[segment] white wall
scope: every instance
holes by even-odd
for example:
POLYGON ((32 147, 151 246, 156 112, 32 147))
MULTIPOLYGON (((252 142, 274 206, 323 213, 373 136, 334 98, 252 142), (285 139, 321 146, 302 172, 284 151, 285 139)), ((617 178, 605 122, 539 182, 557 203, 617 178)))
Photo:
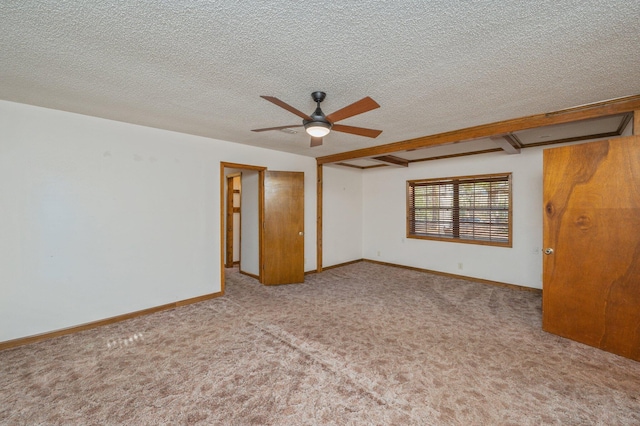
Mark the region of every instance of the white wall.
POLYGON ((364 258, 529 287, 541 288, 542 260, 542 148, 530 148, 517 155, 495 153, 410 164, 408 168, 383 168, 367 170, 363 176, 363 254, 364 258), (513 248, 507 248, 449 242, 410 239, 406 239, 406 181, 411 179, 432 178, 494 173, 512 172, 513 198, 513 248))
POLYGON ((246 170, 242 173, 241 212, 241 230, 242 236, 240 241, 241 247, 240 270, 247 273, 258 277, 260 270, 259 255, 259 175, 258 171, 246 170))
POLYGON ((348 168, 342 166, 324 165, 323 171, 323 266, 326 267, 362 258, 362 171, 358 169, 348 168))
POLYGON ((271 170, 305 171, 305 247, 310 269, 315 269, 316 247, 315 159, 215 140, 9 102, 0 102, 0 341, 42 333, 220 291, 220 161, 265 166, 271 170))

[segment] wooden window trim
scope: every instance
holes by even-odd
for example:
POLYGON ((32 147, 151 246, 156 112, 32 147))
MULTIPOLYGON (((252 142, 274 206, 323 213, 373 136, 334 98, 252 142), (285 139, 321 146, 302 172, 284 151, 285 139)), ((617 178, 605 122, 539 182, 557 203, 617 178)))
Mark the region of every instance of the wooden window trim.
MULTIPOLYGON (((502 247, 512 247, 513 242, 512 173, 499 173, 493 174, 462 176, 426 179, 408 180, 406 184, 406 238, 440 241, 502 247), (460 216, 460 205, 459 184, 474 184, 484 182, 504 181, 508 183, 507 195, 508 199, 507 216, 507 237, 506 241, 468 238, 460 238, 460 226, 462 222, 460 216), (413 193, 413 188, 430 186, 438 187, 442 185, 453 185, 453 192, 451 199, 454 207, 450 208, 451 219, 445 221, 451 224, 451 236, 421 233, 416 233, 415 229, 416 225, 413 193)), ((425 207, 425 211, 434 210, 425 207)), ((499 209, 490 209, 489 211, 496 211, 499 209)))

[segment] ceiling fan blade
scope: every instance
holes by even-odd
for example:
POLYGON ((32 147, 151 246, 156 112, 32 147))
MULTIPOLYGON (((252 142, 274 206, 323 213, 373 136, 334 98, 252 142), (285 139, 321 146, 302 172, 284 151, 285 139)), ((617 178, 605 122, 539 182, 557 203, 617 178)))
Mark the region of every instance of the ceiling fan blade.
POLYGON ((267 131, 272 130, 279 130, 287 128, 300 127, 304 126, 303 125, 297 124, 295 125, 291 125, 281 126, 266 128, 256 129, 252 129, 252 131, 257 132, 267 131))
POLYGON ((306 120, 311 120, 310 116, 298 110, 290 105, 279 99, 274 97, 268 96, 260 96, 264 99, 271 102, 280 107, 287 110, 300 117, 306 120))
POLYGON ((340 132, 348 133, 367 137, 371 138, 375 138, 383 132, 381 130, 377 130, 365 128, 349 126, 337 124, 332 125, 332 130, 340 132))
POLYGON ((310 147, 314 147, 322 145, 323 141, 323 139, 318 137, 311 137, 311 140, 310 147))
POLYGON ((326 118, 332 123, 375 109, 381 106, 370 97, 366 97, 345 107, 330 114, 326 118))

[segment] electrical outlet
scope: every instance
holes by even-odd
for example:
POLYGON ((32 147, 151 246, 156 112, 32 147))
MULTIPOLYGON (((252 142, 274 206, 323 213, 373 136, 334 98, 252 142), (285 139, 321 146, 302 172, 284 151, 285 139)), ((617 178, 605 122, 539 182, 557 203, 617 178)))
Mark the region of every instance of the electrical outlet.
POLYGON ((377 254, 377 256, 380 257, 381 253, 378 249, 377 254))
POLYGON ((458 264, 458 268, 459 270, 463 270, 463 263, 461 262, 459 263, 458 264))

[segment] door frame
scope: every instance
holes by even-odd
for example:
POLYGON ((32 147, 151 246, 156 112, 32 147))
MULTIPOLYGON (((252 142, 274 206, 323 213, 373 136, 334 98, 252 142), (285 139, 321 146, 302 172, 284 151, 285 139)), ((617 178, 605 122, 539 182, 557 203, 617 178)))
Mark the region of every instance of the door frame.
MULTIPOLYGON (((225 207, 227 195, 225 189, 226 178, 225 173, 225 168, 231 168, 236 169, 257 171, 259 175, 258 179, 259 183, 258 198, 258 204, 259 230, 258 234, 259 258, 259 265, 262 265, 263 255, 263 229, 262 224, 264 221, 264 178, 267 167, 242 164, 221 161, 220 164, 220 260, 221 282, 221 294, 225 295, 225 254, 226 234, 225 223, 226 211, 225 207)), ((262 283, 263 278, 262 267, 260 267, 258 280, 262 283)))

